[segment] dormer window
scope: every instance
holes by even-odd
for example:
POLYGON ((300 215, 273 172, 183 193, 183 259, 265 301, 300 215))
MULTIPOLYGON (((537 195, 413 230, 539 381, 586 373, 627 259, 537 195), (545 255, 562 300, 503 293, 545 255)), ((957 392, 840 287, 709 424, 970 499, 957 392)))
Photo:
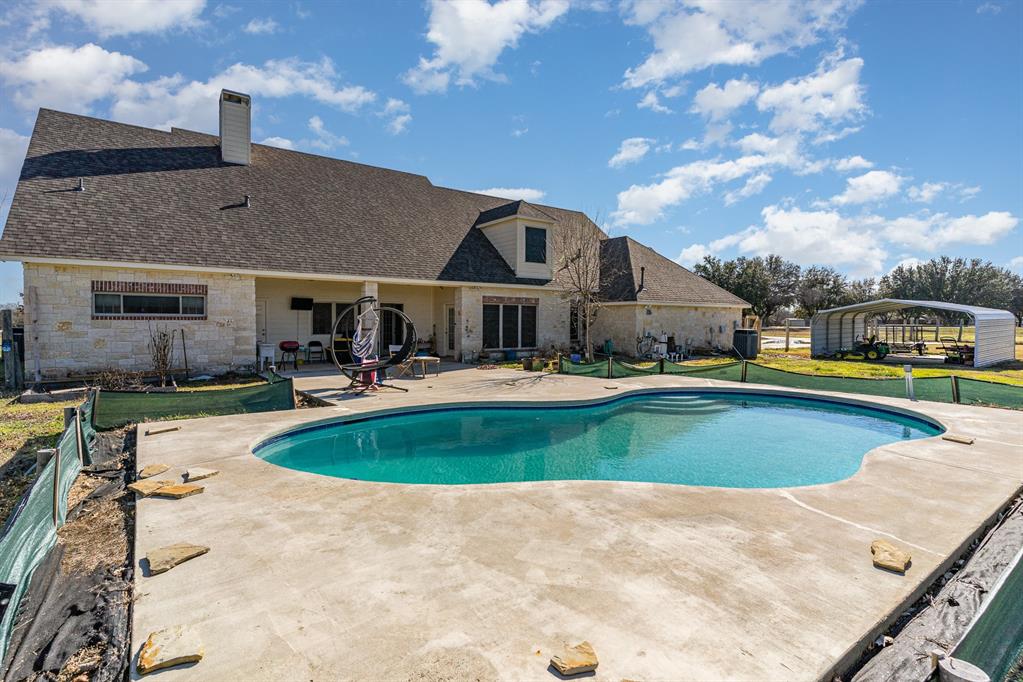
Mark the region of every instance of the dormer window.
POLYGON ((547 230, 543 228, 533 227, 526 226, 525 229, 525 261, 528 263, 538 263, 545 264, 547 261, 547 230))

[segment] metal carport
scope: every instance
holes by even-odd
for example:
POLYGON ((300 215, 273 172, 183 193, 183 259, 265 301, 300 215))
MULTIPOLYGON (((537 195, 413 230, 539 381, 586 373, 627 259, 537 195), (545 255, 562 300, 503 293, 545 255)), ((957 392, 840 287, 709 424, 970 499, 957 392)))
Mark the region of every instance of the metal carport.
POLYGON ((857 338, 867 338, 868 321, 872 316, 902 309, 919 307, 959 312, 969 315, 974 321, 975 331, 975 342, 974 367, 981 367, 1015 359, 1015 316, 1009 311, 946 302, 896 299, 882 299, 820 311, 813 316, 811 326, 811 355, 816 356, 827 356, 844 347, 851 347, 857 338))

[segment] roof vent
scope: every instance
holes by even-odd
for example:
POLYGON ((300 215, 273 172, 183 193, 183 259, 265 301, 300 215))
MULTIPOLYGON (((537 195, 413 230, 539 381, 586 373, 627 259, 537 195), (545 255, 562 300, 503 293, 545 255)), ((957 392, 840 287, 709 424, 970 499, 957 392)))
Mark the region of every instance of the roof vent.
POLYGON ((640 267, 640 282, 639 286, 636 291, 637 295, 645 290, 645 267, 640 267))
POLYGON ((221 91, 219 105, 220 145, 222 162, 243 165, 250 165, 251 143, 251 99, 249 95, 231 91, 225 89, 221 91))
POLYGON ((78 183, 77 188, 74 190, 78 192, 85 192, 84 179, 80 177, 78 179, 78 183))
POLYGON ((248 208, 250 207, 250 195, 246 194, 247 195, 244 195, 243 207, 248 208))

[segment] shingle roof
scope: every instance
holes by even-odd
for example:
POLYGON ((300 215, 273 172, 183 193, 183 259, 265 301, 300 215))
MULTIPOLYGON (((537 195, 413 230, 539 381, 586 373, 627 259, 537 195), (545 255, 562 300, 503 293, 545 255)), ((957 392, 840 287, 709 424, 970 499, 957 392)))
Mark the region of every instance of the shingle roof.
POLYGON ((476 224, 481 225, 513 216, 543 220, 544 221, 554 221, 558 220, 548 213, 529 203, 524 200, 518 200, 481 212, 476 224))
MULTIPOLYGON (((506 199, 435 186, 424 176, 256 144, 252 146, 251 166, 221 164, 217 136, 176 129, 166 132, 43 109, 39 113, 0 246, 0 256, 67 258, 391 278, 547 285, 544 281, 518 278, 484 234, 474 227, 481 213, 510 204, 506 199), (71 191, 83 177, 85 192, 71 191), (251 197, 249 208, 240 207, 246 194, 251 197)), ((554 221, 586 219, 580 212, 514 202, 517 210, 540 211, 554 221)))
POLYGON ((749 307, 748 303, 731 293, 704 279, 646 246, 628 237, 618 237, 605 239, 601 244, 601 294, 605 300, 619 302, 635 301, 641 303, 682 303, 749 307))

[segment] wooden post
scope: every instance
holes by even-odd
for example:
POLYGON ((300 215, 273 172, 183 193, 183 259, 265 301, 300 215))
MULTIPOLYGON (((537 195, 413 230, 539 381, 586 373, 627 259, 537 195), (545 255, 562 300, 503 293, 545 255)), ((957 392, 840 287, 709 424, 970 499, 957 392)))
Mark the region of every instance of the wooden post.
POLYGON ((64 407, 63 411, 64 429, 66 430, 76 418, 75 416, 76 408, 72 407, 64 407))
POLYGON ((13 388, 16 386, 15 381, 15 364, 17 361, 17 350, 14 343, 13 334, 13 311, 8 309, 0 310, 0 341, 3 345, 4 386, 8 388, 13 388))
POLYGON ((608 357, 608 373, 607 377, 608 379, 612 379, 613 377, 612 362, 612 357, 610 354, 608 357))
POLYGON ((953 403, 960 404, 960 390, 958 376, 953 374, 952 376, 951 374, 952 392, 953 403))
POLYGON ((790 319, 786 317, 785 324, 785 352, 789 352, 790 334, 790 319))
POLYGON ((61 458, 61 449, 59 441, 54 453, 53 484, 53 496, 52 513, 54 526, 56 529, 59 525, 59 502, 60 480, 61 458))
POLYGON ((659 363, 659 369, 658 373, 663 375, 664 371, 665 358, 661 356, 659 363))
POLYGON ((740 381, 744 383, 747 381, 747 361, 742 359, 741 372, 741 377, 740 381))
POLYGON ((74 415, 75 413, 75 424, 74 422, 76 437, 76 444, 78 456, 80 463, 84 465, 84 442, 81 424, 81 412, 80 408, 75 408, 74 415))

